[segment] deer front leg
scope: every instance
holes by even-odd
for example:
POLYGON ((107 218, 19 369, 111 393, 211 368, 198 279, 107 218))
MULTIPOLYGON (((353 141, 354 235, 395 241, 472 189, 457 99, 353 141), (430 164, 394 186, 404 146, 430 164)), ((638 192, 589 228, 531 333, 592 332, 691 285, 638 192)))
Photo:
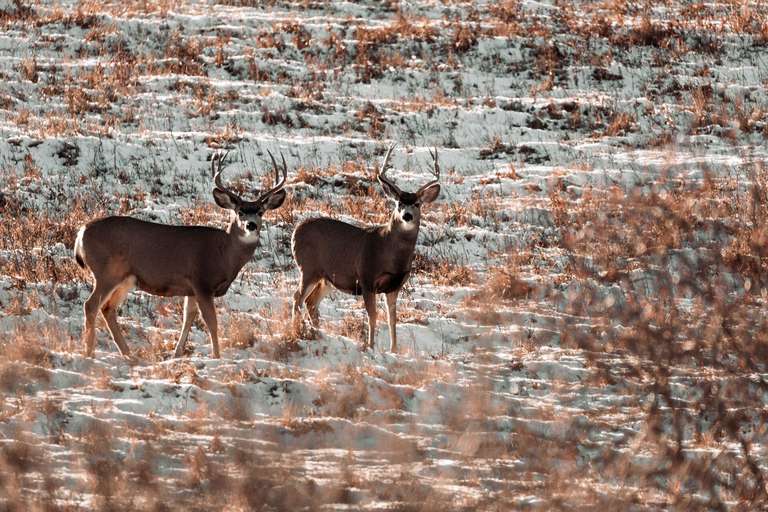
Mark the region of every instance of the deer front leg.
MULTIPOLYGON (((377 315, 376 302, 376 295, 372 292, 364 292, 363 297, 368 317, 368 337, 367 348, 374 349, 375 335, 377 315)), ((366 348, 365 344, 363 348, 366 348)))
POLYGON ((186 343, 190 329, 196 315, 197 302, 194 296, 186 296, 184 300, 183 323, 181 333, 174 352, 174 358, 179 358, 183 356, 186 343))
POLYGON ((393 353, 397 351, 397 339, 396 326, 397 322, 396 303, 399 292, 399 290, 394 291, 386 294, 388 321, 391 345, 389 350, 393 353))
POLYGON ((220 358, 219 346, 217 332, 217 321, 213 297, 206 294, 197 294, 196 298, 200 312, 209 331, 211 340, 212 354, 212 358, 220 358))

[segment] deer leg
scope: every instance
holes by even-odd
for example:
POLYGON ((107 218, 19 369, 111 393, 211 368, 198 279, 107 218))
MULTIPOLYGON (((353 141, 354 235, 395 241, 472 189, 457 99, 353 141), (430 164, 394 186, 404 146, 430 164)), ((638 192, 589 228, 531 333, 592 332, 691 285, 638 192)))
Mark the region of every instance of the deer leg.
POLYGON ((109 297, 104 303, 101 308, 101 313, 105 320, 111 335, 121 354, 125 357, 130 357, 130 350, 121 332, 117 319, 117 311, 131 289, 135 283, 134 278, 129 278, 125 280, 114 289, 109 297))
POLYGON ((292 325, 297 326, 301 320, 301 308, 309 296, 314 290, 318 282, 307 279, 302 275, 301 284, 295 293, 294 298, 292 314, 292 325))
POLYGON ((390 349, 393 353, 397 351, 397 339, 396 326, 397 322, 396 303, 399 291, 400 290, 398 290, 386 294, 387 312, 388 323, 389 327, 390 341, 391 342, 390 349))
POLYGON ((184 300, 183 323, 181 333, 174 352, 174 358, 178 358, 182 357, 191 326, 196 316, 197 301, 194 296, 186 296, 184 300))
POLYGON ((195 297, 202 316, 205 323, 208 328, 211 340, 212 354, 212 358, 220 358, 217 330, 217 321, 213 297, 209 295, 201 294, 197 294, 195 297))
POLYGON ((376 301, 376 296, 374 292, 364 292, 363 295, 365 306, 368 316, 368 327, 369 327, 367 347, 371 349, 375 348, 374 347, 377 314, 376 301))
POLYGON ((85 353, 86 357, 93 357, 95 349, 95 328, 96 318, 105 301, 109 298, 116 285, 110 281, 107 285, 104 281, 97 281, 91 294, 84 304, 84 332, 83 336, 85 348, 85 353))
POLYGON ((305 303, 306 303, 311 322, 314 328, 319 328, 319 303, 328 293, 330 288, 325 280, 320 280, 313 290, 306 299, 305 303))

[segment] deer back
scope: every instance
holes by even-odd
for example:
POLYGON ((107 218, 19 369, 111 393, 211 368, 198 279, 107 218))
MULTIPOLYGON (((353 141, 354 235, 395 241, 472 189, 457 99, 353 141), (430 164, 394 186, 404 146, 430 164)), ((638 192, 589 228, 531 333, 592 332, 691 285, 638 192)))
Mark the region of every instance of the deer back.
POLYGON ((365 245, 366 230, 348 223, 328 218, 315 218, 304 221, 295 229, 292 240, 292 248, 295 260, 303 275, 310 280, 323 278, 329 281, 337 288, 346 292, 359 294, 360 265, 365 245))

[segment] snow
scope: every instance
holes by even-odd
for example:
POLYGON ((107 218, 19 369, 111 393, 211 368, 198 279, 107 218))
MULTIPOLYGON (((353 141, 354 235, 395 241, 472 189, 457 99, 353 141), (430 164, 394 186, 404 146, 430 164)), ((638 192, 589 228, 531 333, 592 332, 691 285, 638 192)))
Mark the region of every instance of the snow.
MULTIPOLYGON (((540 465, 571 467, 576 485, 610 496, 629 492, 616 479, 588 471, 607 453, 653 468, 657 455, 633 450, 648 402, 616 353, 591 354, 565 346, 566 330, 598 327, 576 314, 572 299, 584 284, 556 282, 565 273, 565 260, 546 253, 560 236, 549 197, 563 182, 565 194, 577 199, 586 191, 647 187, 663 177, 702 182, 706 169, 748 184, 745 165, 768 159, 760 129, 733 142, 720 132, 684 135, 694 113, 689 88, 705 83, 695 72, 705 63, 710 69, 706 83, 732 100, 750 95, 750 105, 767 110, 768 67, 757 50, 725 33, 723 61, 705 62, 699 52, 678 56, 673 70, 649 64, 651 48, 636 46, 598 66, 561 58, 551 90, 533 91, 546 78, 533 51, 550 41, 565 53, 575 51, 562 29, 550 40, 535 35, 485 36, 453 66, 446 64, 452 12, 467 20, 469 4, 401 3, 404 13, 441 31, 436 44, 404 40, 384 47, 406 57, 404 68, 391 66, 368 83, 358 79, 360 68, 335 62, 323 45, 330 32, 344 31, 344 46, 357 52, 353 26, 388 27, 395 14, 378 2, 284 3, 271 7, 239 7, 203 2, 172 2, 164 13, 133 4, 104 6, 96 24, 116 31, 105 39, 120 42, 142 63, 129 70, 128 83, 88 82, 82 77, 100 67, 112 81, 120 58, 86 38, 90 29, 58 21, 23 27, 6 24, 0 34, 0 134, 1 192, 32 211, 62 218, 84 200, 91 212, 124 214, 177 225, 194 212, 195 221, 223 228, 226 216, 211 201, 210 155, 219 148, 231 149, 225 177, 252 190, 269 171, 268 151, 284 154, 290 170, 288 196, 306 201, 292 212, 267 213, 258 250, 217 306, 224 346, 221 360, 211 360, 207 333, 200 322, 190 332, 190 357, 168 360, 181 325, 180 301, 132 292, 120 311, 120 322, 137 360, 121 359, 102 324, 94 360, 81 356, 82 306, 91 288, 85 273, 73 280, 31 282, 6 270, 14 259, 51 257, 57 267, 71 266, 72 239, 56 239, 30 249, 4 246, 0 251, 0 335, 11 339, 32 328, 45 360, 7 359, 1 377, 0 446, 8 446, 21 431, 45 452, 51 473, 74 493, 60 500, 87 508, 96 504, 82 460, 88 451, 81 441, 99 425, 109 429, 112 444, 104 449, 126 461, 145 449, 158 451, 157 473, 167 482, 182 482, 191 475, 190 459, 199 447, 221 464, 243 446, 254 460, 276 459, 282 470, 323 487, 354 474, 344 487, 352 504, 334 502, 329 509, 395 509, 410 498, 375 494, 380 481, 425 485, 460 509, 484 508, 496 499, 508 506, 548 509, 553 503, 542 482, 562 475, 544 472, 540 465), (320 305, 321 329, 312 339, 287 340, 291 300, 299 278, 290 251, 291 230, 301 219, 326 213, 351 223, 386 221, 372 173, 388 143, 397 142, 391 174, 402 188, 413 189, 428 179, 429 150, 437 146, 443 171, 441 198, 425 210, 417 251, 427 259, 443 259, 470 268, 475 281, 449 285, 428 269, 415 272, 400 296, 398 334, 401 353, 391 355, 383 303, 373 351, 359 350, 366 317, 360 299, 334 292, 320 305), (538 288, 520 301, 479 301, 489 270, 507 264, 503 255, 526 251, 535 240, 538 261, 557 260, 545 273, 523 264, 520 277, 538 288), (177 61, 165 54, 170 35, 178 30, 184 39, 207 41, 200 55, 201 77, 160 69, 177 61), (284 29, 285 50, 257 46, 257 36, 296 20, 312 35, 309 50, 298 50, 284 29), (88 108, 73 117, 65 95, 45 92, 56 85, 88 93, 88 108), (623 112, 635 116, 632 129, 610 137, 604 132, 615 114, 623 112), (356 116, 370 101, 384 119, 380 135, 371 135, 370 118, 356 116), (615 366, 616 382, 595 385, 596 363, 615 366), (295 179, 299 166, 316 173, 332 166, 318 186, 295 179), (372 196, 352 195, 349 175, 372 187, 372 196), (672 147, 651 147, 649 140, 674 129, 672 147), (34 57, 38 76, 31 81, 19 69, 34 57), (216 37, 224 38, 225 65, 216 65, 216 37), (529 454, 538 445, 552 447, 544 463, 529 454), (592 78, 597 66, 620 77, 614 81, 592 78), (265 113, 283 113, 290 122, 267 123, 265 113), (54 119, 75 120, 68 128, 52 129, 54 119), (243 328, 250 338, 244 347, 234 342, 243 328), (261 73, 249 76, 249 54, 261 73), (368 171, 340 167, 354 160, 368 171), (30 121, 18 122, 20 111, 29 111, 30 121), (678 90, 663 93, 673 79, 678 90)), ((607 312, 626 306, 620 287, 590 282, 595 289, 594 311, 607 312)), ((631 292, 651 296, 658 287, 652 272, 640 268, 630 273, 631 292)), ((691 374, 675 368, 675 397, 684 402, 694 394, 691 374)), ((544 2, 525 1, 520 8, 546 23, 559 9, 544 2)), ((58 7, 71 14, 79 4, 66 1, 34 4, 38 16, 53 16, 58 7)), ((712 457, 725 443, 685 448, 686 457, 712 457)), ((646 506, 654 509, 654 498, 646 488, 646 506)), ((682 249, 680 259, 698 256, 682 249)))

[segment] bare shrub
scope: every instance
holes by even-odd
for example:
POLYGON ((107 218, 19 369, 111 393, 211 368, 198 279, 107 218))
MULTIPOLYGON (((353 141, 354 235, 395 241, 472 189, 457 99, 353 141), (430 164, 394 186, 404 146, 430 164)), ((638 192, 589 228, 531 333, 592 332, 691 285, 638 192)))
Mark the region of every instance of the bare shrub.
POLYGON ((412 268, 415 273, 423 273, 428 275, 437 284, 444 286, 468 286, 475 282, 476 278, 475 272, 468 266, 446 257, 437 257, 431 258, 421 252, 417 252, 415 256, 412 268))
POLYGON ((606 136, 612 136, 623 135, 636 129, 636 120, 634 116, 625 112, 619 112, 610 121, 605 131, 606 136))
POLYGON ((162 67, 163 71, 167 73, 176 73, 184 75, 204 75, 202 56, 201 55, 204 47, 203 40, 196 38, 185 38, 179 30, 175 30, 170 36, 165 47, 164 55, 167 60, 162 67))
POLYGON ((73 259, 59 261, 44 249, 65 240, 70 245, 74 243, 77 229, 97 213, 87 206, 90 202, 83 200, 74 200, 72 208, 63 214, 53 214, 30 209, 11 197, 0 208, 6 220, 0 224, 0 250, 8 251, 4 265, 4 271, 18 280, 30 282, 63 282, 79 279, 82 274, 73 259))
MULTIPOLYGON (((654 462, 654 470, 640 465, 628 454, 617 454, 606 460, 607 468, 649 492, 677 496, 677 489, 702 496, 697 506, 718 508, 733 500, 758 506, 767 502, 764 471, 757 462, 753 445, 766 443, 765 431, 755 427, 764 415, 760 402, 768 384, 754 375, 765 372, 768 349, 765 317, 757 312, 764 308, 764 299, 756 291, 765 289, 762 235, 766 225, 764 171, 758 166, 747 191, 708 178, 697 185, 676 181, 661 182, 649 191, 622 192, 615 189, 596 203, 593 194, 586 194, 564 219, 563 244, 569 251, 573 273, 568 295, 553 294, 553 302, 567 301, 574 313, 592 318, 597 327, 584 330, 562 327, 567 344, 587 350, 600 382, 617 383, 617 367, 601 363, 601 354, 626 354, 621 378, 631 381, 637 395, 645 397, 645 428, 626 441, 647 451, 654 462), (713 442, 719 446, 731 443, 739 449, 693 455, 692 448, 713 442), (595 282, 616 283, 620 296, 603 294, 595 282), (700 378, 706 375, 721 375, 723 379, 700 378)), ((693 506, 694 501, 673 498, 683 506, 693 506)))
POLYGON ((33 57, 32 59, 25 59, 21 62, 20 67, 20 71, 23 78, 32 82, 33 83, 38 83, 38 67, 36 58, 33 57))
POLYGON ((223 347, 231 347, 241 349, 249 348, 255 345, 260 339, 257 333, 261 331, 258 323, 250 315, 238 314, 233 314, 230 319, 226 329, 226 343, 223 347))

